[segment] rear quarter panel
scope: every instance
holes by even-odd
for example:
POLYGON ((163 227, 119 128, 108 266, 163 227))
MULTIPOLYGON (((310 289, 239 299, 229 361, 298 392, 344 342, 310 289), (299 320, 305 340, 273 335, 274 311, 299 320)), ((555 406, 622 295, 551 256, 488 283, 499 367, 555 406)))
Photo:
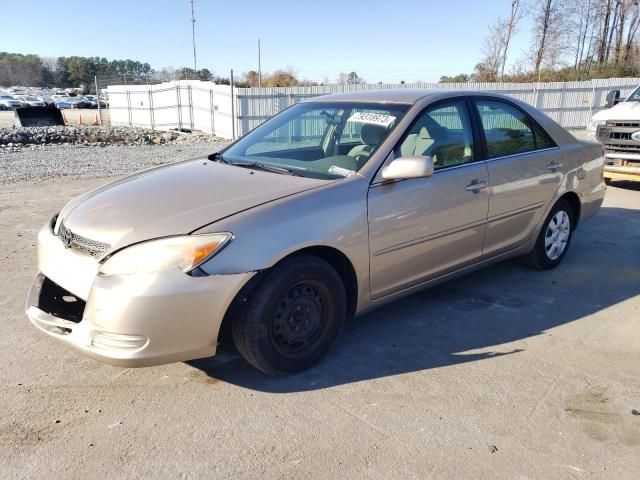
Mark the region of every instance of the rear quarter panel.
MULTIPOLYGON (((603 179, 604 159, 600 145, 596 143, 581 141, 577 139, 568 131, 542 112, 523 102, 516 102, 523 108, 549 133, 556 143, 561 148, 564 177, 558 191, 549 206, 547 211, 554 205, 557 199, 568 192, 573 192, 577 194, 581 203, 581 209, 579 223, 593 216, 600 209, 606 190, 606 186, 603 179)), ((542 219, 546 218, 547 212, 542 219)))

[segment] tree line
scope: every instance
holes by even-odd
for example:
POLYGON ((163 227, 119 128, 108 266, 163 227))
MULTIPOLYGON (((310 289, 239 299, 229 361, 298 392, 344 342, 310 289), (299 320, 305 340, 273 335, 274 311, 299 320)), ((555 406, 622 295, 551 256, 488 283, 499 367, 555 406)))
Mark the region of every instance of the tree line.
POLYGON ((93 84, 95 76, 101 77, 118 78, 124 81, 128 78, 132 82, 147 80, 153 75, 154 71, 149 64, 129 59, 123 60, 109 60, 102 57, 81 57, 77 56, 65 57, 41 57, 37 55, 27 55, 12 53, 0 52, 0 85, 9 86, 18 85, 23 86, 46 87, 54 86, 64 88, 70 87, 89 86, 93 84))
MULTIPOLYGON (((196 70, 188 67, 176 68, 170 67, 154 70, 149 63, 132 60, 109 60, 103 57, 42 57, 31 54, 26 55, 14 53, 0 52, 0 86, 60 87, 58 88, 83 87, 89 91, 93 91, 96 76, 101 87, 110 84, 156 83, 175 80, 193 80, 212 81, 218 84, 230 84, 230 77, 217 75, 207 68, 196 70)), ((281 87, 322 85, 332 83, 329 79, 324 79, 321 83, 299 78, 293 68, 287 68, 260 75, 257 71, 251 70, 235 78, 235 85, 239 87, 281 87)), ((356 72, 340 73, 334 83, 345 84, 356 84, 367 83, 356 72)))
POLYGON ((529 0, 508 0, 506 15, 498 19, 490 25, 484 41, 481 61, 476 65, 472 74, 462 74, 454 77, 444 76, 440 82, 468 81, 489 82, 503 81, 514 82, 583 80, 597 78, 640 76, 640 51, 637 34, 640 27, 640 8, 638 0, 529 0), (506 72, 506 66, 511 54, 510 48, 514 36, 519 30, 522 20, 528 17, 532 20, 529 49, 513 61, 510 71, 506 72))

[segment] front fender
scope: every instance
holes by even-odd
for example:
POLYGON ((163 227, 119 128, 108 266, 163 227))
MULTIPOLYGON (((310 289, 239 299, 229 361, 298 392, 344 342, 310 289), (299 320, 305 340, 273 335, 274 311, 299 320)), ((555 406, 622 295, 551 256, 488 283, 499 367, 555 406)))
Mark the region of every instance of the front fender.
POLYGON ((368 292, 369 276, 369 248, 366 195, 369 185, 367 180, 357 174, 319 188, 281 199, 240 213, 206 226, 194 233, 209 233, 221 231, 233 232, 234 239, 218 254, 200 267, 208 274, 230 274, 268 269, 292 253, 310 247, 324 246, 333 248, 344 254, 350 261, 356 274, 359 288, 359 298, 369 298, 362 292, 368 292))

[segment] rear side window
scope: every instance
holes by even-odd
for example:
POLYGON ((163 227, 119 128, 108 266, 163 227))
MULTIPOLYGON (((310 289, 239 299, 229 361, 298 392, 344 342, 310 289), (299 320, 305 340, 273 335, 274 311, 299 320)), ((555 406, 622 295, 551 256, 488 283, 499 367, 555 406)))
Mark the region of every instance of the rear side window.
POLYGON ((492 100, 476 100, 476 104, 484 131, 486 139, 488 158, 493 158, 527 152, 555 146, 550 137, 529 119, 526 114, 506 103, 492 100))

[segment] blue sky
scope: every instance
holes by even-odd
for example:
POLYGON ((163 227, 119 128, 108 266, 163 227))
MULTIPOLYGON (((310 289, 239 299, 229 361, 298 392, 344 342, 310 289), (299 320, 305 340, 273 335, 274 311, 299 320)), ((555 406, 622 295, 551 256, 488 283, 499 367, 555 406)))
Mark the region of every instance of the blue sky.
MULTIPOLYGON (((491 22, 508 13, 510 0, 390 0, 256 1, 195 0, 198 68, 207 67, 217 74, 227 76, 230 68, 240 73, 257 68, 256 38, 261 37, 263 71, 267 72, 283 67, 292 67, 300 78, 334 80, 340 72, 355 71, 369 82, 436 81, 440 76, 472 71, 481 56, 482 41, 491 22)), ((38 54, 42 56, 95 56, 146 61, 157 69, 167 66, 193 66, 189 0, 104 0, 99 2, 68 0, 53 2, 49 0, 0 0, 0 51, 38 54)), ((510 55, 512 62, 529 46, 530 23, 524 20, 514 40, 510 55)))

